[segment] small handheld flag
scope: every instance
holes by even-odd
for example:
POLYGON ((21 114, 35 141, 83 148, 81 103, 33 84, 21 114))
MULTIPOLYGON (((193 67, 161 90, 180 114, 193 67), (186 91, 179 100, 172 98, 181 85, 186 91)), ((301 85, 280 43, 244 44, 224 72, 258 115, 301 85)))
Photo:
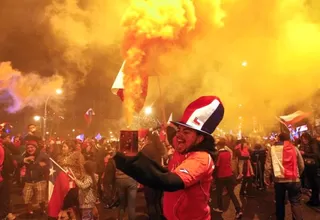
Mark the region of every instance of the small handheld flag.
POLYGON ((83 143, 85 136, 84 138, 84 134, 81 134, 77 136, 76 137, 77 140, 81 140, 83 143))
POLYGON ((99 141, 103 138, 102 137, 100 133, 98 133, 95 137, 96 140, 99 141))

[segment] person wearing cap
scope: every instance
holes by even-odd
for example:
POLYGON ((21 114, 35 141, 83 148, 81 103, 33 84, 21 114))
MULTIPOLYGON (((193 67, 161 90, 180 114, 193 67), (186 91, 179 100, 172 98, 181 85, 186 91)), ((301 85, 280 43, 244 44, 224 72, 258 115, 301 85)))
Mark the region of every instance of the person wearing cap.
POLYGON ((164 190, 163 207, 164 216, 168 220, 186 219, 199 220, 211 220, 210 208, 208 204, 210 196, 210 189, 213 177, 214 163, 213 161, 215 149, 213 136, 211 135, 222 119, 224 115, 224 108, 219 98, 212 96, 202 96, 188 105, 180 121, 172 122, 177 129, 174 135, 167 135, 173 137, 170 141, 175 149, 175 152, 169 164, 167 169, 161 166, 157 163, 146 156, 143 152, 139 152, 136 156, 129 157, 117 152, 114 158, 117 168, 135 179, 142 184, 152 188, 164 190))
POLYGON ((49 159, 48 155, 40 151, 38 147, 38 143, 35 141, 26 141, 26 151, 25 156, 23 160, 23 164, 26 168, 25 181, 25 185, 23 189, 23 195, 24 201, 27 206, 27 212, 29 215, 33 215, 33 202, 40 205, 42 212, 45 212, 45 204, 47 200, 47 183, 46 178, 49 173, 49 159))

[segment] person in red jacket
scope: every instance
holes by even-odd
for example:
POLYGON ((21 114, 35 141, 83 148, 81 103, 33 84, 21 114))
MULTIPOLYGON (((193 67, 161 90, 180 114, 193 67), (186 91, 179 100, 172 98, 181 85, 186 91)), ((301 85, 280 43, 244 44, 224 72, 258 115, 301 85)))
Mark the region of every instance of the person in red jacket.
POLYGON ((7 181, 6 182, 2 175, 3 166, 5 154, 4 148, 2 144, 0 144, 0 219, 4 219, 6 218, 8 214, 8 210, 7 208, 8 204, 9 192, 8 188, 9 188, 7 181))
POLYGON ((215 149, 214 146, 214 139, 211 135, 222 119, 224 114, 224 108, 219 98, 212 96, 203 96, 192 102, 186 109, 180 121, 176 122, 171 122, 177 127, 176 134, 170 135, 170 141, 175 149, 173 157, 169 163, 168 169, 163 167, 148 157, 142 151, 132 158, 119 153, 116 154, 114 158, 117 168, 135 179, 142 184, 152 188, 164 190, 163 207, 164 215, 167 220, 189 219, 196 220, 211 220, 210 208, 208 204, 210 196, 210 190, 214 166, 213 159, 215 149))
POLYGON ((218 152, 216 161, 215 166, 216 166, 215 171, 216 182, 217 196, 217 200, 218 208, 214 208, 213 210, 217 212, 223 212, 223 207, 222 198, 223 188, 226 187, 228 194, 230 198, 233 203, 236 210, 236 219, 240 219, 242 217, 243 213, 242 213, 240 204, 234 192, 234 188, 236 184, 236 179, 233 173, 232 166, 232 151, 228 150, 226 146, 226 140, 223 138, 219 139, 219 140, 217 144, 218 152))

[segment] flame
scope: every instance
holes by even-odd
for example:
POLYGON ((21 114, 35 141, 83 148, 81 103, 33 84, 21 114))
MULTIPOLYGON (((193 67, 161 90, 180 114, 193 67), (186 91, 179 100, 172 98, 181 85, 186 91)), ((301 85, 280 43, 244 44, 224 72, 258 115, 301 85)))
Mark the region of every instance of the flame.
POLYGON ((192 0, 133 0, 123 17, 122 25, 126 28, 123 43, 123 56, 126 61, 126 65, 124 69, 124 103, 129 124, 131 123, 134 111, 139 112, 143 107, 145 101, 148 84, 148 76, 154 74, 152 67, 152 62, 153 58, 179 47, 184 47, 189 38, 196 37, 201 30, 205 30, 205 24, 198 22, 197 13, 203 10, 210 10, 211 21, 218 27, 222 25, 221 19, 225 16, 220 7, 220 0, 201 0, 195 4, 192 0), (195 8, 198 4, 204 7, 195 8))

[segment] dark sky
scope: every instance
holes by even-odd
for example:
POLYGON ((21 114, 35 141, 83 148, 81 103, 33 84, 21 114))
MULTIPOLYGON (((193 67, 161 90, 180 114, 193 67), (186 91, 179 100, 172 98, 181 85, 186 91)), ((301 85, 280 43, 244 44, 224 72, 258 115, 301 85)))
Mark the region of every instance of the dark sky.
MULTIPOLYGON (((0 15, 0 28, 1 32, 0 41, 0 62, 5 61, 11 61, 13 67, 24 73, 35 72, 43 76, 50 76, 58 72, 66 78, 63 95, 66 99, 59 108, 64 116, 65 120, 62 127, 68 130, 74 128, 83 129, 85 125, 84 120, 84 114, 89 108, 93 108, 96 114, 95 120, 101 123, 93 123, 94 130, 98 130, 104 119, 118 119, 122 116, 120 99, 111 93, 110 89, 114 79, 121 65, 122 61, 120 53, 119 45, 115 44, 102 49, 98 48, 93 48, 83 51, 90 60, 91 66, 85 72, 79 68, 73 63, 66 61, 62 55, 67 49, 57 39, 53 34, 47 20, 43 20, 39 19, 46 7, 51 1, 49 0, 34 0, 24 1, 1 0, 0 15)), ((36 114, 42 115, 43 111, 43 105, 36 108, 26 108, 16 114, 12 115, 5 113, 4 107, 0 109, 2 121, 9 121, 15 124, 15 127, 19 130, 28 123, 32 122, 32 116, 36 114)))
MULTIPOLYGON (((87 132, 91 134, 101 131, 105 133, 109 126, 110 119, 116 121, 122 117, 122 104, 119 98, 111 93, 111 86, 120 68, 123 61, 120 52, 120 41, 103 47, 95 46, 91 46, 82 51, 81 55, 90 61, 90 67, 84 69, 77 66, 77 63, 66 60, 63 54, 69 49, 53 33, 48 20, 42 19, 45 8, 53 1, 49 0, 23 0, 19 1, 5 0, 1 0, 0 15, 0 62, 7 61, 11 61, 13 68, 17 69, 23 73, 35 72, 40 75, 48 78, 57 72, 65 78, 64 91, 63 95, 65 99, 57 103, 55 99, 49 101, 49 116, 51 117, 47 124, 50 130, 65 134, 70 133, 73 129, 77 129, 77 132, 87 132), (89 108, 93 108, 96 114, 89 130, 85 123, 84 114, 89 108), (62 115, 64 120, 59 119, 56 115, 62 115)), ((2 104, 0 111, 1 120, 10 122, 15 126, 15 132, 24 131, 27 124, 34 123, 33 118, 34 115, 43 115, 44 109, 43 105, 33 108, 28 107, 23 109, 15 114, 8 114, 5 110, 6 104, 2 104)), ((155 100, 155 107, 159 106, 157 100, 155 100)), ((160 117, 159 111, 154 113, 160 117)), ((170 109, 170 105, 167 114, 169 114, 170 109)))

